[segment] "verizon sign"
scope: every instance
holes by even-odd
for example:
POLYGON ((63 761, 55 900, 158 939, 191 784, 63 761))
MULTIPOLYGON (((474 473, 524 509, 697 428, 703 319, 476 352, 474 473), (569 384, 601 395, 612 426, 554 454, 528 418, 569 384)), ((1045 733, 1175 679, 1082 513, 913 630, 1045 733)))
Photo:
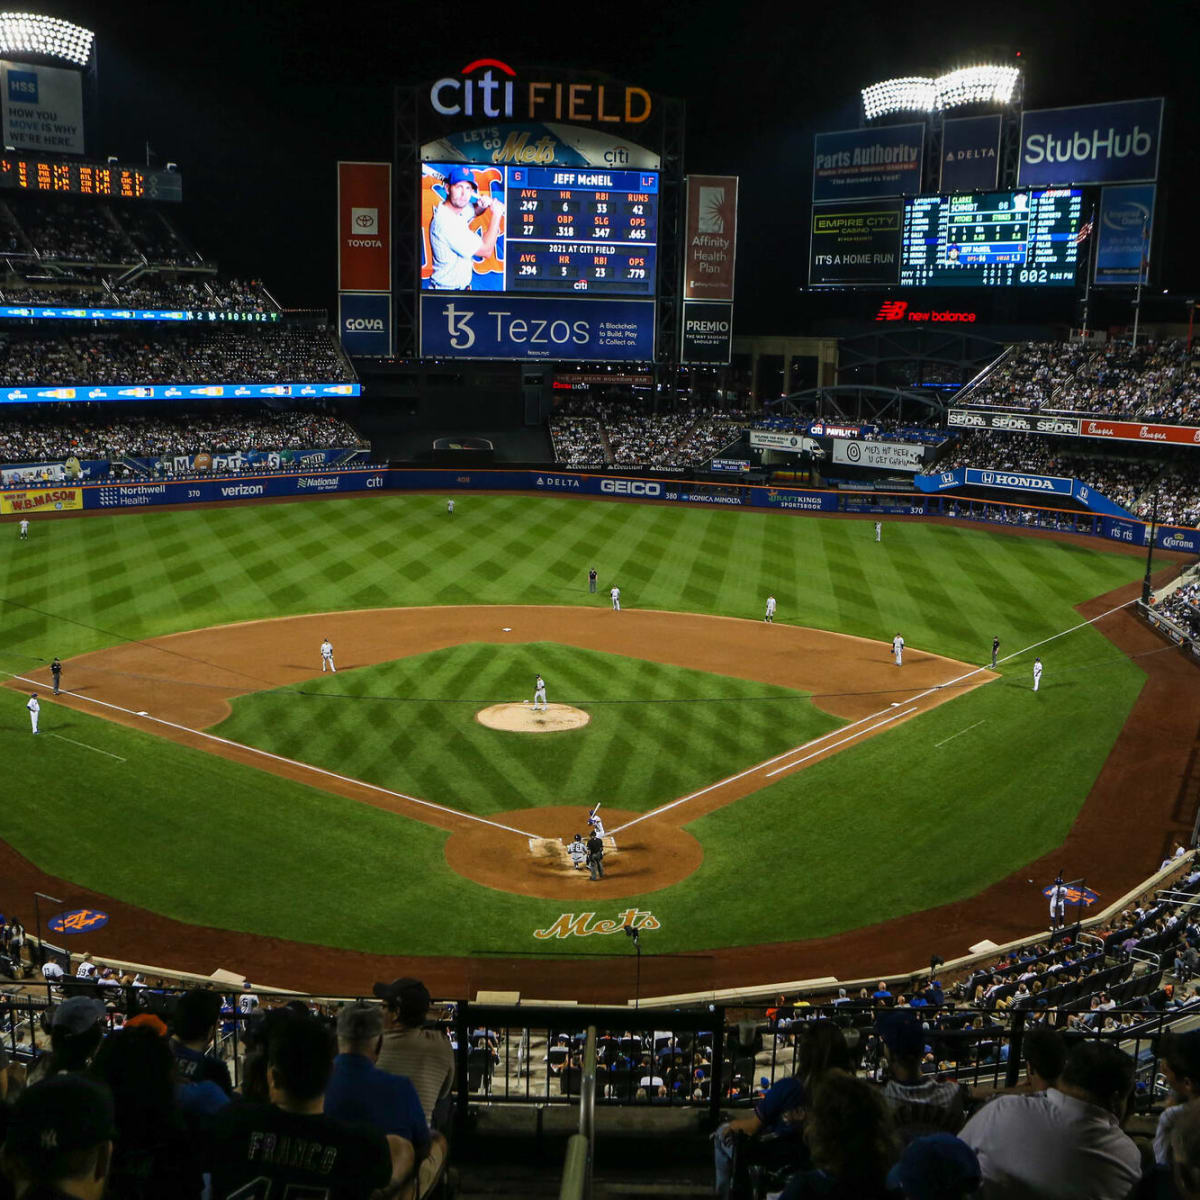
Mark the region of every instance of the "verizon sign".
POLYGON ((925 446, 905 443, 860 441, 835 438, 832 442, 832 463, 882 470, 902 471, 915 473, 921 470, 925 453, 925 446))

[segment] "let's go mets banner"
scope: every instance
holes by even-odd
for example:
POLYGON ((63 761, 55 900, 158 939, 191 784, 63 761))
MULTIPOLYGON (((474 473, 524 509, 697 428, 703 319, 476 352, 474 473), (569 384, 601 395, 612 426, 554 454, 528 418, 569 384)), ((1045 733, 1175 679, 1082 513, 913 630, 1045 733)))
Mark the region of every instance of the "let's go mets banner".
POLYGON ((17 514, 26 515, 44 511, 78 510, 83 508, 82 489, 76 488, 39 488, 20 491, 11 491, 0 493, 0 514, 11 515, 17 514))

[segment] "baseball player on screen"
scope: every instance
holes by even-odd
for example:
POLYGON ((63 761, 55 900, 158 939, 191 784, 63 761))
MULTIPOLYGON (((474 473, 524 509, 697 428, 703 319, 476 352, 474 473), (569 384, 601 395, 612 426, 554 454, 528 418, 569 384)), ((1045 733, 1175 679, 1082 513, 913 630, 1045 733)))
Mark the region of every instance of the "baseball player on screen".
POLYGON ((430 242, 434 264, 430 284, 434 289, 464 291, 471 289, 474 276, 473 264, 476 257, 484 261, 493 254, 501 229, 505 206, 498 200, 477 195, 474 173, 467 165, 453 167, 446 178, 447 198, 435 211, 430 224, 430 242), (485 211, 488 215, 488 223, 482 234, 470 229, 470 222, 485 211))

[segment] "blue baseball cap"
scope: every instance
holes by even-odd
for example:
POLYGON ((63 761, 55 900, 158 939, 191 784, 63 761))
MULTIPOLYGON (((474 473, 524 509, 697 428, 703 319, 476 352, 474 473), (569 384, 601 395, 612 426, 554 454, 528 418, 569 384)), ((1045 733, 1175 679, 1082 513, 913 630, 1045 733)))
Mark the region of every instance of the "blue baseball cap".
POLYGON ((448 185, 453 185, 459 183, 466 182, 475 186, 475 180, 473 170, 466 166, 457 166, 452 168, 447 177, 448 185))
POLYGON ((962 1140, 948 1133, 939 1133, 917 1138, 908 1145, 898 1163, 891 1168, 887 1178, 887 1189, 902 1192, 912 1200, 957 1200, 978 1190, 982 1181, 982 1172, 975 1151, 962 1140))

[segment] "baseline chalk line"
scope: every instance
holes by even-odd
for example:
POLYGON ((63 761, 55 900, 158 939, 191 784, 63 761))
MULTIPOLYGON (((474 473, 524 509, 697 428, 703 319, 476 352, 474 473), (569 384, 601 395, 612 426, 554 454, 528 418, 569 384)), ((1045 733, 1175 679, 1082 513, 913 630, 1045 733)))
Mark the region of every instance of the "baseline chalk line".
POLYGON ((126 758, 86 743, 81 742, 57 733, 52 732, 48 735, 76 746, 87 749, 114 759, 122 763, 127 762, 126 758))
POLYGON ((982 719, 971 726, 961 730, 940 742, 935 744, 935 748, 939 748, 943 746, 954 739, 986 722, 986 719, 982 719))

